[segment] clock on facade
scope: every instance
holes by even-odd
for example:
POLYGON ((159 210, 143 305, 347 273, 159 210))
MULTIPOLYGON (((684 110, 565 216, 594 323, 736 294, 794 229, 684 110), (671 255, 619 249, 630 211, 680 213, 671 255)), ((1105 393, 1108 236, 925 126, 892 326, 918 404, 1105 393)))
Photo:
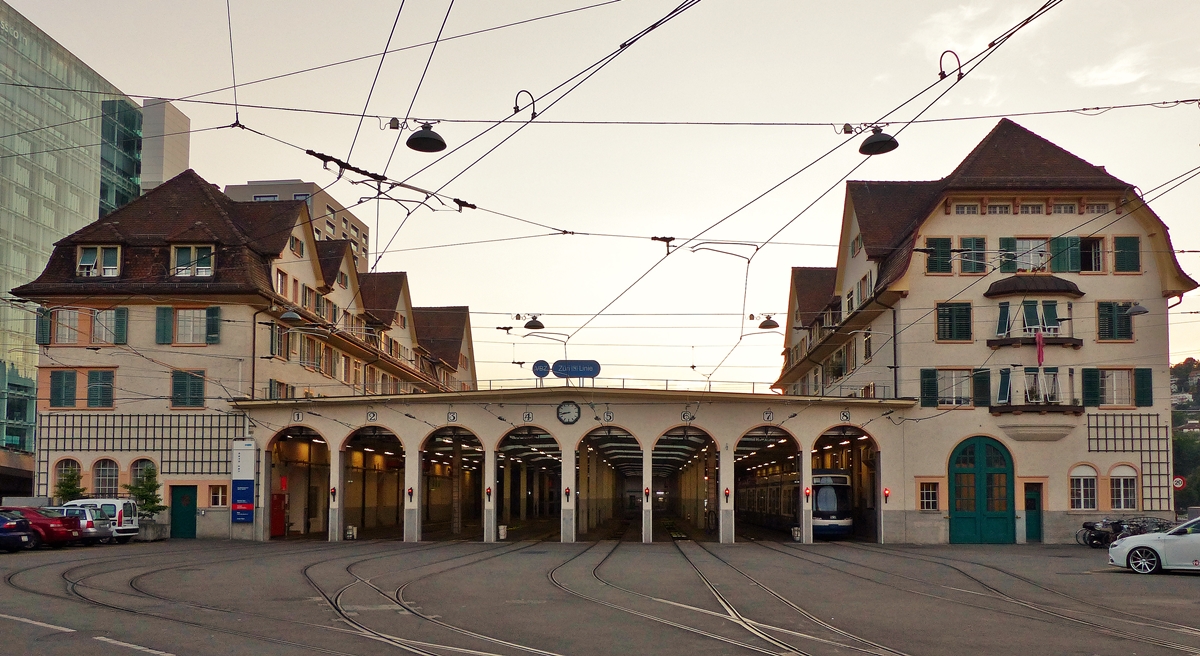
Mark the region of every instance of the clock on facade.
POLYGON ((560 422, 568 425, 576 423, 579 419, 581 415, 581 410, 579 405, 572 401, 567 401, 559 404, 557 410, 557 417, 560 422))

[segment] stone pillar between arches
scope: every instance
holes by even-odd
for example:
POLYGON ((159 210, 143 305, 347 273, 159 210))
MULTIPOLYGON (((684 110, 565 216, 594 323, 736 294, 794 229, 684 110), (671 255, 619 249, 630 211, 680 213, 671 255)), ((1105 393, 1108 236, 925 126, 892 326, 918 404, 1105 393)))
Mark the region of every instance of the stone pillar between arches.
POLYGON ((329 505, 327 529, 328 540, 332 542, 341 541, 343 536, 343 511, 345 503, 343 462, 345 453, 339 449, 330 449, 329 482, 330 490, 336 490, 336 499, 331 491, 325 491, 331 496, 329 505))
POLYGON ((566 543, 574 543, 576 539, 575 512, 575 494, 577 481, 575 476, 576 458, 576 451, 572 449, 562 449, 561 454, 561 478, 558 489, 552 489, 550 493, 560 495, 560 541, 566 543), (565 494, 568 490, 572 491, 570 495, 565 494))
POLYGON ((402 496, 404 504, 404 542, 420 542, 422 529, 421 525, 422 519, 421 506, 423 494, 422 465, 423 453, 419 450, 415 450, 411 454, 405 453, 405 483, 407 487, 404 491, 402 496))
POLYGON ((642 480, 642 489, 640 493, 642 501, 642 543, 653 543, 653 458, 652 447, 643 447, 642 480), (648 501, 645 492, 648 488, 651 493, 648 501))
POLYGON ((491 543, 496 541, 496 514, 495 503, 496 459, 496 453, 494 449, 485 446, 483 486, 485 491, 483 501, 484 542, 491 543), (486 493, 489 489, 493 490, 491 494, 486 493))
POLYGON ((734 487, 735 489, 734 462, 734 451, 732 446, 728 443, 721 447, 719 454, 717 500, 717 505, 719 509, 719 534, 721 543, 733 543, 735 539, 734 487), (725 495, 725 490, 729 490, 729 496, 725 495))

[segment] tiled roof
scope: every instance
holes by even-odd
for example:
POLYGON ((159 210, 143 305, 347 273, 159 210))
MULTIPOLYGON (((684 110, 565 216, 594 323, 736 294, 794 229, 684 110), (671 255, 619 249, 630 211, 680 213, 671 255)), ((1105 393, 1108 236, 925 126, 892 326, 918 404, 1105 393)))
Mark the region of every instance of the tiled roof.
POLYGON ((350 247, 350 240, 328 240, 317 242, 317 255, 325 287, 331 287, 335 284, 341 264, 344 260, 346 252, 350 247))
POLYGON ((469 316, 469 308, 465 306, 447 306, 445 307, 413 307, 414 326, 417 332, 418 343, 434 356, 452 368, 457 369, 469 316))
POLYGON ((404 272, 378 272, 358 274, 359 291, 364 308, 386 326, 390 326, 395 321, 397 308, 400 302, 404 284, 408 275, 404 272))
POLYGON ((286 247, 293 228, 307 210, 304 201, 266 202, 234 202, 190 169, 104 217, 57 242, 45 269, 35 281, 12 290, 17 296, 139 294, 190 292, 213 294, 258 292, 271 293, 270 261, 286 247), (120 277, 117 279, 76 277, 76 247, 80 245, 121 245, 120 277), (214 244, 214 275, 210 278, 181 279, 170 275, 172 244, 214 244))
POLYGON ((794 316, 788 318, 797 325, 808 325, 825 311, 834 297, 837 270, 836 267, 792 267, 792 282, 796 303, 794 310, 799 312, 799 320, 794 316))

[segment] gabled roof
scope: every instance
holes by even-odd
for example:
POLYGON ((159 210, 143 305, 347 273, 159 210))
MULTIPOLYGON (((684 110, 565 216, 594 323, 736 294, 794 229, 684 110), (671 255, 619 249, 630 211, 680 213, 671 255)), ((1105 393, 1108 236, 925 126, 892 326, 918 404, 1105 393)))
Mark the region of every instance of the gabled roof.
MULTIPOLYGON (((792 282, 795 305, 792 309, 800 314, 797 324, 806 326, 826 310, 834 297, 837 271, 836 267, 792 267, 792 282)), ((797 317, 790 317, 792 321, 797 317)))
POLYGON ((869 259, 881 259, 890 256, 900 240, 915 228, 920 221, 930 213, 946 187, 945 180, 928 182, 848 181, 847 192, 850 200, 853 204, 865 250, 869 259))
POLYGON ((325 287, 332 287, 337 279, 337 275, 351 243, 349 240, 327 240, 317 242, 316 247, 318 260, 325 287))
POLYGON ((359 274, 358 278, 359 290, 364 309, 386 326, 390 326, 396 319, 396 310, 400 302, 407 276, 406 272, 376 272, 359 274))
POLYGON ((469 308, 465 306, 447 306, 443 307, 413 307, 413 318, 419 344, 444 363, 453 369, 457 369, 469 316, 469 308))

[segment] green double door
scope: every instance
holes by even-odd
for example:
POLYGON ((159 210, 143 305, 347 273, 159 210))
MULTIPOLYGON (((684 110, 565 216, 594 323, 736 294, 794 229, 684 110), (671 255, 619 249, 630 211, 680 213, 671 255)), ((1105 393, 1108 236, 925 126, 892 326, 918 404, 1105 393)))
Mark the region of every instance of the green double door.
POLYGON ((999 544, 1015 542, 1015 502, 1012 457, 1004 446, 992 438, 978 436, 967 439, 956 448, 950 459, 948 477, 950 488, 950 542, 959 544, 976 543, 990 543, 999 544))

